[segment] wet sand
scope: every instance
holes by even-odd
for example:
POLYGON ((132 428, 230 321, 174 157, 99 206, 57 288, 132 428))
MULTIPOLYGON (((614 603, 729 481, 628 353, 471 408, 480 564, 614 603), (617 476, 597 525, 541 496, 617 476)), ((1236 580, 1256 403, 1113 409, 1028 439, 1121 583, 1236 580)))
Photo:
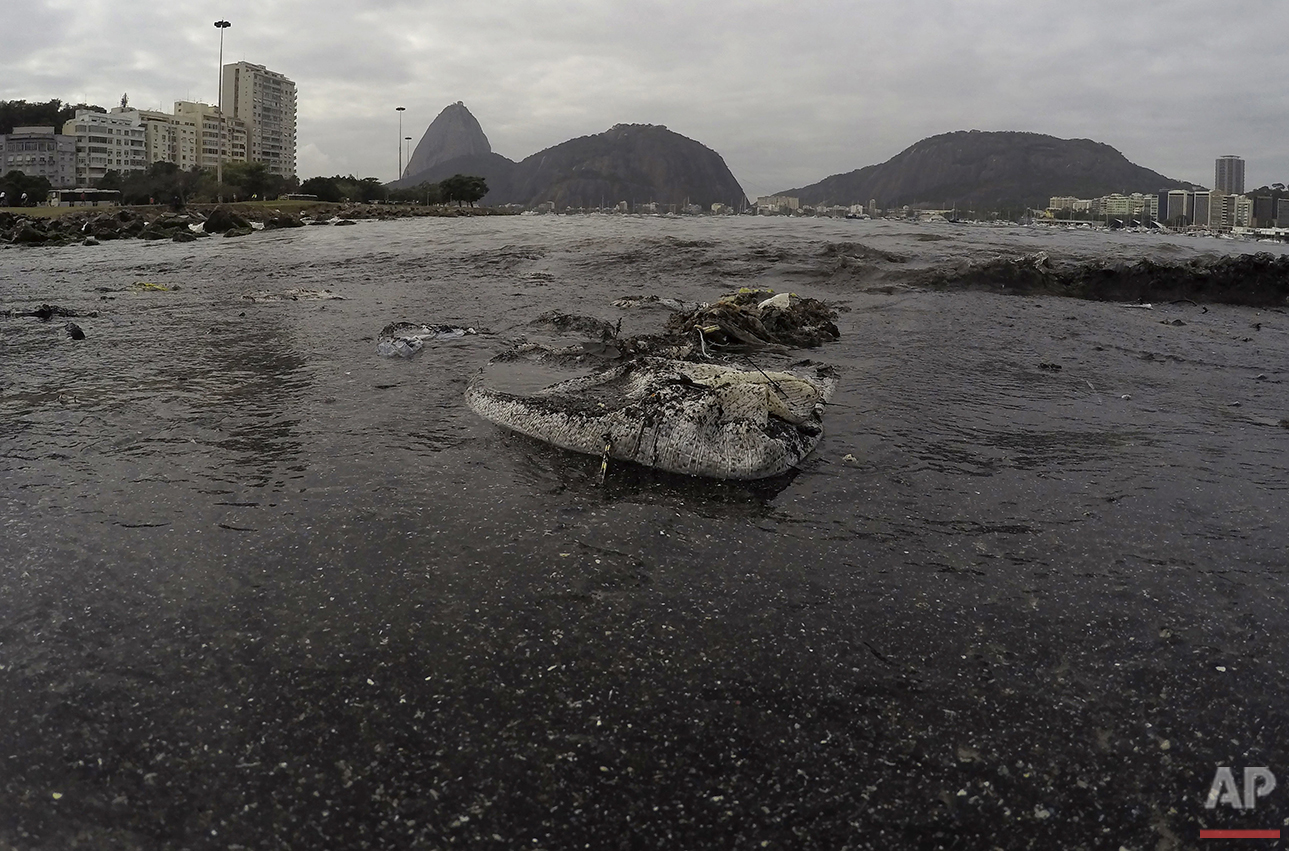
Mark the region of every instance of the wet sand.
POLYGON ((78 319, 85 341, 29 317, 0 320, 0 848, 936 848, 1195 848, 1201 827, 1276 828, 1288 815, 1286 593, 1289 486, 1289 318, 1283 309, 1160 303, 1148 311, 1105 302, 916 288, 916 275, 951 263, 1045 250, 1056 260, 1169 260, 1278 247, 1210 240, 863 222, 513 217, 385 222, 258 234, 239 240, 0 250, 0 310, 58 304, 100 316, 78 319), (839 303, 840 342, 756 361, 767 369, 807 355, 843 371, 818 450, 796 477, 754 486, 680 479, 618 465, 597 488, 598 460, 553 450, 479 422, 461 401, 468 377, 515 339, 577 341, 528 324, 547 309, 623 322, 624 334, 661 328, 666 310, 612 308, 620 296, 654 294, 698 301, 758 284, 839 303), (1269 766, 1285 784, 1249 813, 1203 807, 1216 766, 1269 766), (467 325, 486 333, 434 343, 409 360, 377 357, 378 330, 396 320, 467 325), (245 301, 243 292, 329 289, 346 300, 245 301), (136 280, 180 287, 176 292, 129 290, 136 280))

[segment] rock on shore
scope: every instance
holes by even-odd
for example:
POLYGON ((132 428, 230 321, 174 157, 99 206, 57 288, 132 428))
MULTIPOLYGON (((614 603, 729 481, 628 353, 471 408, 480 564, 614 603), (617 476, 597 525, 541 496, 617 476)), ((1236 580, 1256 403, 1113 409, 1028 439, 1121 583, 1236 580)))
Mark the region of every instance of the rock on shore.
POLYGON ((1164 263, 1144 258, 1132 263, 1108 260, 1055 263, 1044 252, 1016 257, 1002 257, 982 262, 971 262, 956 268, 931 271, 919 283, 934 288, 952 289, 965 288, 1024 295, 1038 294, 1059 295, 1102 301, 1161 302, 1184 300, 1256 306, 1280 306, 1289 303, 1289 256, 1260 253, 1197 258, 1179 263, 1164 263))
POLYGON ((319 204, 292 211, 254 205, 192 205, 180 213, 156 207, 81 208, 56 216, 36 216, 5 211, 0 213, 0 245, 45 246, 94 245, 106 240, 136 238, 151 240, 189 241, 214 234, 249 235, 255 222, 267 230, 301 227, 307 223, 326 224, 334 220, 385 219, 427 216, 469 216, 498 214, 487 208, 423 207, 365 204, 319 204))

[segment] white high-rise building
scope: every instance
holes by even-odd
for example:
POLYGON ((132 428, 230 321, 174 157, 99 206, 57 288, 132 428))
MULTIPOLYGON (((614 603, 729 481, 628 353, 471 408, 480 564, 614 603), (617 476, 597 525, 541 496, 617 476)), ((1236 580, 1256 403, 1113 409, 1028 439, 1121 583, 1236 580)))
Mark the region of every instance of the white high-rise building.
POLYGON ((248 62, 239 62, 223 66, 222 89, 222 104, 226 115, 243 121, 247 129, 247 161, 264 163, 270 173, 293 178, 296 173, 296 88, 293 82, 281 74, 248 62))
POLYGON ((109 170, 124 173, 146 170, 148 164, 146 146, 146 132, 138 113, 134 111, 107 114, 86 110, 78 110, 75 117, 64 124, 63 134, 76 137, 76 184, 82 186, 89 186, 101 179, 109 170))

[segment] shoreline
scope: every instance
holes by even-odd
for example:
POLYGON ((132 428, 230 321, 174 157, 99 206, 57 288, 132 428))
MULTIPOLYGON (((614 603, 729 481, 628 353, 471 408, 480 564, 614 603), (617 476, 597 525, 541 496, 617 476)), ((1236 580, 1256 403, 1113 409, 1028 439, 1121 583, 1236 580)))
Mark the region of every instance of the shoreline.
MULTIPOLYGON (((1114 247, 1107 242, 1103 250, 1058 256, 1042 250, 1021 254, 993 244, 988 255, 941 256, 933 265, 907 264, 904 257, 859 241, 826 243, 821 254, 791 274, 847 276, 865 288, 908 287, 933 291, 982 291, 1008 295, 1059 296, 1102 302, 1225 304, 1281 309, 1289 306, 1289 254, 1266 251, 1203 254, 1172 259, 1146 251, 1130 261, 1113 259, 1114 247)), ((178 213, 162 206, 94 208, 25 208, 33 212, 14 214, 11 209, 0 209, 0 248, 96 245, 105 240, 132 239, 188 242, 215 235, 240 238, 261 230, 327 225, 340 226, 363 220, 513 216, 515 212, 493 208, 287 201, 190 205, 178 213)), ((917 239, 938 241, 949 237, 920 234, 917 239)), ((873 234, 855 234, 872 242, 873 234)), ((993 241, 983 238, 981 248, 993 241)))
POLYGON ((195 238, 214 235, 210 230, 195 231, 192 226, 205 225, 212 217, 231 215, 237 226, 233 228, 218 227, 214 231, 224 235, 246 236, 256 223, 270 229, 316 224, 329 224, 333 221, 380 220, 428 217, 470 217, 514 214, 488 207, 453 207, 446 205, 423 206, 311 201, 285 201, 281 202, 232 202, 221 204, 190 204, 178 210, 166 205, 83 207, 0 208, 0 245, 62 247, 91 240, 140 238, 145 239, 170 238, 179 241, 190 241, 187 235, 175 236, 186 229, 195 238))

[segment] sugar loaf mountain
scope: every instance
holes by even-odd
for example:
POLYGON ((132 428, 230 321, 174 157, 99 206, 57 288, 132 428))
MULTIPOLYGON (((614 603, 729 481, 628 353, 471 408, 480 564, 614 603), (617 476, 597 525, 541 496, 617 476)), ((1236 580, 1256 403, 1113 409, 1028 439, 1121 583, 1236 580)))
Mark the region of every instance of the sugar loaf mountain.
POLYGON ((929 205, 942 208, 997 209, 1012 207, 1045 207, 1052 196, 1096 197, 1112 193, 1155 192, 1165 189, 1187 188, 1191 186, 1135 164, 1111 146, 1086 139, 1067 139, 1027 132, 986 132, 974 130, 946 133, 921 140, 884 163, 829 177, 811 185, 775 193, 799 198, 801 204, 867 204, 875 198, 882 207, 929 205))
POLYGON ((558 209, 599 207, 625 200, 634 204, 656 202, 661 206, 696 204, 706 209, 718 202, 737 209, 744 204, 745 194, 719 154, 696 141, 659 126, 619 124, 603 133, 572 139, 516 162, 494 152, 479 122, 460 101, 445 108, 429 126, 412 155, 402 177, 391 187, 407 188, 461 174, 482 176, 490 189, 483 201, 491 205, 514 204, 533 206, 552 200, 558 209))

